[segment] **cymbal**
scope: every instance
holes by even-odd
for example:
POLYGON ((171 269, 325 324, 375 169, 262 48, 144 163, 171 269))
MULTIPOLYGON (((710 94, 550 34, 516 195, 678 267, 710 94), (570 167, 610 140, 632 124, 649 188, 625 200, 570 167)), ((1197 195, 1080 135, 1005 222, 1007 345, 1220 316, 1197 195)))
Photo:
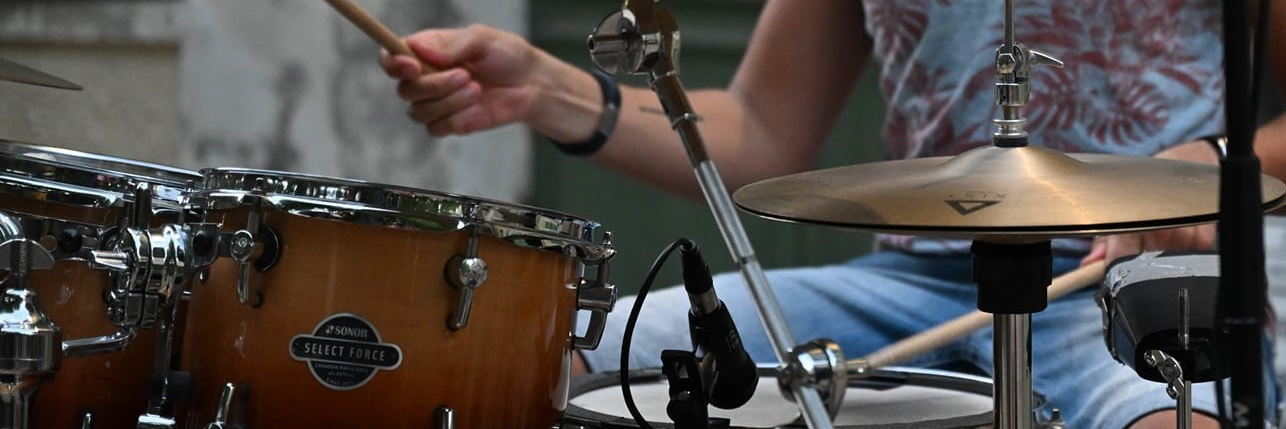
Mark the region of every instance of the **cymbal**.
POLYGON ((0 59, 0 80, 5 80, 9 81, 43 86, 62 89, 77 90, 84 89, 77 84, 45 73, 29 67, 4 59, 0 59))
MULTIPOLYGON (((1219 193, 1219 166, 1154 158, 1096 154, 1067 154, 1040 147, 1003 148, 991 146, 974 149, 955 157, 935 157, 854 165, 789 175, 746 185, 734 193, 734 201, 745 211, 771 219, 898 234, 975 239, 1045 239, 1147 230, 1217 221, 1219 193)), ((1262 200, 1265 211, 1286 203, 1286 185, 1270 176, 1262 176, 1262 200)))

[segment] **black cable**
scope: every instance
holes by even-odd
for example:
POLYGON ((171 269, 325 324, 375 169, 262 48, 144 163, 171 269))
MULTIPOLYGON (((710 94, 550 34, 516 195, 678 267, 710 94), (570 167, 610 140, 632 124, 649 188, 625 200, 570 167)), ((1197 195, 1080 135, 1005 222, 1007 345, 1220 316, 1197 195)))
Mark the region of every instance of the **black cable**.
POLYGON ((652 265, 640 289, 627 320, 623 336, 620 357, 620 382, 625 403, 632 417, 641 429, 652 429, 639 411, 634 401, 630 385, 629 361, 630 347, 635 326, 644 301, 660 269, 673 251, 681 246, 690 249, 696 245, 688 238, 679 238, 666 247, 658 256, 652 265))

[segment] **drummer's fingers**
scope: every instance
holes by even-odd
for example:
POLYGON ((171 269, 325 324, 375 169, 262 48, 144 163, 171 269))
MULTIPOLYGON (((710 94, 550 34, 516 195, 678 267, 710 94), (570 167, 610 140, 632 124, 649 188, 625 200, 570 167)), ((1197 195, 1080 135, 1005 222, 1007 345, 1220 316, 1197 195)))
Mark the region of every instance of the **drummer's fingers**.
POLYGON ((439 122, 478 103, 481 93, 481 87, 475 83, 470 83, 452 92, 441 98, 413 102, 407 114, 417 122, 428 124, 439 122))
POLYGON ((381 55, 379 61, 380 66, 388 76, 397 79, 408 79, 416 77, 423 73, 422 64, 414 58, 404 55, 391 55, 385 50, 381 50, 381 55))
POLYGON ((461 68, 450 69, 450 70, 422 75, 417 75, 408 79, 402 79, 397 86, 397 91, 400 98, 412 102, 416 102, 443 98, 457 91, 470 82, 470 76, 468 72, 461 68))
POLYGON ((1138 254, 1143 251, 1144 239, 1140 234, 1120 234, 1107 237, 1107 244, 1106 248, 1105 261, 1109 264, 1119 258, 1138 254))
POLYGON ((481 123, 484 119, 485 113, 480 105, 474 104, 456 112, 440 120, 426 124, 426 129, 431 136, 438 137, 456 134, 466 134, 480 130, 484 127, 481 123))
POLYGON ((1100 236, 1095 238, 1092 242, 1090 250, 1082 260, 1079 266, 1085 266, 1097 261, 1103 260, 1105 257, 1108 244, 1106 236, 1100 236))

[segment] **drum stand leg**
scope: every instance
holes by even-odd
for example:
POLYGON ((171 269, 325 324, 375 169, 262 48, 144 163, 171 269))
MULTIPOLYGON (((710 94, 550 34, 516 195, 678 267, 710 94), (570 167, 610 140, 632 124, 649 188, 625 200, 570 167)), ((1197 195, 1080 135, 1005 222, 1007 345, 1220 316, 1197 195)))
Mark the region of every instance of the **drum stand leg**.
POLYGON ((1052 260, 1051 243, 1047 241, 1032 243, 998 243, 975 241, 973 245, 973 278, 979 289, 978 298, 978 309, 993 314, 994 334, 993 340, 994 362, 994 413, 996 427, 1002 429, 1032 429, 1035 421, 1031 369, 1031 314, 1043 310, 1047 305, 1046 287, 1052 282, 1052 260))

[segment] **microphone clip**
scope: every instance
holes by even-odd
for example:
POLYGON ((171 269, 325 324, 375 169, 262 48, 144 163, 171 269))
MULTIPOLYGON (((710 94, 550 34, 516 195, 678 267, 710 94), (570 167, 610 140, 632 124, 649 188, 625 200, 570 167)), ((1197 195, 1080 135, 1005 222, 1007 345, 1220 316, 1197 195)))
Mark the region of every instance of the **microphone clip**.
POLYGON ((730 420, 725 418, 710 418, 709 413, 709 394, 702 366, 698 361, 694 352, 682 350, 663 350, 661 355, 662 371, 670 385, 668 389, 670 400, 666 408, 667 414, 674 423, 674 429, 730 429, 730 420))

